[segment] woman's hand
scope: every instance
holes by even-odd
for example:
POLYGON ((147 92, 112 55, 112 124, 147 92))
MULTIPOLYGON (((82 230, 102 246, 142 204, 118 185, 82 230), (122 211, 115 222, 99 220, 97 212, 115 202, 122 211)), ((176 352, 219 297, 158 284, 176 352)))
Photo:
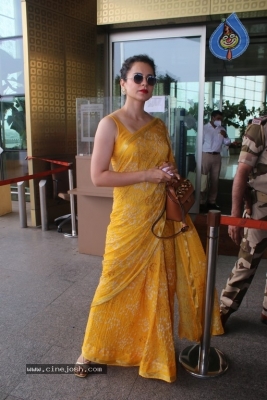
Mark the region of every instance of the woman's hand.
POLYGON ((161 166, 155 167, 146 171, 145 172, 145 181, 151 182, 154 183, 164 183, 169 182, 175 177, 180 180, 180 176, 176 167, 175 163, 168 162, 164 162, 161 166))
POLYGON ((171 175, 168 173, 162 170, 161 167, 155 167, 148 170, 144 171, 144 181, 154 183, 165 183, 170 181, 173 179, 173 175, 171 175))
POLYGON ((168 162, 164 162, 159 168, 165 172, 167 172, 170 176, 174 176, 178 179, 180 179, 180 175, 179 174, 176 166, 175 163, 168 162))

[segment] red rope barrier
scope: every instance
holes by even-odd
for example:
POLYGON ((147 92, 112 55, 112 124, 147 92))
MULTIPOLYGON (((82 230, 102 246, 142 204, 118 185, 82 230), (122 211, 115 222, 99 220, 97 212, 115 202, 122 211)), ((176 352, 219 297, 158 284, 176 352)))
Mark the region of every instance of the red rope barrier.
POLYGON ((38 173, 30 175, 14 178, 9 179, 0 181, 0 186, 3 186, 8 184, 21 182, 23 181, 27 181, 33 179, 51 175, 55 173, 59 173, 69 169, 69 167, 64 166, 51 170, 45 171, 38 173))
POLYGON ((251 228, 256 229, 267 230, 267 221, 257 220, 252 219, 248 218, 240 218, 228 216, 221 216, 220 223, 220 224, 225 225, 229 225, 241 227, 251 228))
POLYGON ((36 159, 49 162, 51 163, 67 166, 71 167, 72 163, 61 161, 54 160, 43 158, 36 157, 32 156, 27 156, 25 159, 27 160, 36 159))
POLYGON ((30 175, 28 175, 21 177, 13 178, 5 180, 0 181, 0 186, 8 185, 8 184, 21 182, 23 181, 27 181, 33 179, 51 175, 55 173, 59 173, 72 168, 72 163, 67 162, 48 159, 31 156, 27 156, 25 159, 27 160, 36 159, 60 165, 62 165, 62 167, 51 170, 45 171, 30 175))

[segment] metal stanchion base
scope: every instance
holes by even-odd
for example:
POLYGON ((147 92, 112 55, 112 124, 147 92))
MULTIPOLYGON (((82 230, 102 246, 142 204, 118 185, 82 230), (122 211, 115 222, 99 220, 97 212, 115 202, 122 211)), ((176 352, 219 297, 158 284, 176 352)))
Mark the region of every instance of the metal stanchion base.
POLYGON ((187 371, 192 375, 196 377, 203 378, 211 378, 216 377, 224 373, 228 368, 228 364, 224 355, 221 351, 213 347, 210 347, 209 352, 209 362, 207 374, 204 375, 199 372, 199 363, 200 349, 200 345, 194 345, 186 348, 182 351, 179 357, 180 362, 187 371))
POLYGON ((64 236, 67 237, 77 238, 79 236, 75 233, 70 234, 68 233, 64 233, 64 236))

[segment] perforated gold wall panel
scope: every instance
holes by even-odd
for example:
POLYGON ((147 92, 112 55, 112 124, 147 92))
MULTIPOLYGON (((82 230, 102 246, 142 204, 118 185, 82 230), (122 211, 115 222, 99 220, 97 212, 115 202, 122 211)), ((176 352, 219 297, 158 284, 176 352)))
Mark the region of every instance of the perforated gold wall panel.
POLYGON ((31 143, 32 155, 38 156, 43 155, 55 155, 76 154, 76 98, 96 95, 96 5, 95 1, 79 1, 77 8, 75 3, 68 1, 47 1, 42 1, 42 6, 35 5, 33 1, 27 3, 28 46, 29 58, 29 81, 31 128, 31 143))
POLYGON ((165 19, 173 18, 177 16, 183 17, 185 16, 204 15, 208 15, 210 11, 210 0, 134 0, 136 1, 128 0, 116 0, 112 1, 108 0, 98 0, 97 7, 97 22, 99 25, 106 24, 123 23, 128 22, 161 19, 165 19))
MULTIPOLYGON (((80 0, 76 2, 68 0, 27 0, 24 4, 26 8, 24 23, 27 28, 27 46, 25 46, 25 52, 28 56, 25 70, 27 86, 27 133, 28 155, 53 159, 64 159, 75 163, 75 156, 77 152, 76 125, 76 99, 82 97, 96 96, 96 75, 97 65, 96 48, 97 44, 96 5, 96 0, 80 0)), ((31 213, 33 225, 40 225, 39 193, 38 180, 31 180, 30 184, 31 192, 31 213)), ((50 179, 47 183, 48 219, 64 214, 64 210, 60 211, 60 206, 52 198, 50 179)), ((47 169, 50 166, 40 161, 29 162, 29 173, 36 173, 47 169)), ((74 184, 75 182, 75 168, 74 170, 74 184)))
POLYGON ((137 21, 165 20, 180 18, 202 16, 217 14, 228 14, 234 12, 250 12, 249 17, 258 16, 263 16, 267 14, 262 12, 267 10, 267 0, 206 0, 120 0, 97 0, 97 25, 129 23, 137 21))
POLYGON ((244 15, 239 13, 245 13, 249 12, 249 17, 262 17, 266 15, 267 5, 267 0, 234 0, 236 1, 230 0, 211 0, 211 14, 230 14, 234 12, 238 14, 240 18, 244 15))
MULTIPOLYGON (((45 9, 50 11, 53 13, 60 14, 80 21, 84 21, 88 23, 96 24, 96 10, 97 4, 95 0, 79 0, 75 1, 71 0, 26 0, 27 3, 39 6, 41 6, 43 11, 45 9)), ((71 26, 67 27, 71 30, 71 26)), ((42 13, 43 17, 46 15, 42 13)))

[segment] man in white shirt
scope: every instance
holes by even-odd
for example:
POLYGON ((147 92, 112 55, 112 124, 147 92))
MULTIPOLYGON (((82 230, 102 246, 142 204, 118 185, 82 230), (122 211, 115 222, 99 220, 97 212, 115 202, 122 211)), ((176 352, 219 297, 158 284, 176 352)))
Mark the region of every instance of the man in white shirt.
POLYGON ((229 139, 225 129, 221 125, 223 117, 222 112, 218 110, 214 110, 211 114, 211 118, 210 122, 204 125, 203 132, 202 162, 202 174, 209 175, 209 189, 207 195, 207 207, 210 211, 212 209, 219 210, 220 208, 216 203, 218 188, 219 178, 221 166, 221 152, 223 144, 229 146, 232 141, 229 139))

